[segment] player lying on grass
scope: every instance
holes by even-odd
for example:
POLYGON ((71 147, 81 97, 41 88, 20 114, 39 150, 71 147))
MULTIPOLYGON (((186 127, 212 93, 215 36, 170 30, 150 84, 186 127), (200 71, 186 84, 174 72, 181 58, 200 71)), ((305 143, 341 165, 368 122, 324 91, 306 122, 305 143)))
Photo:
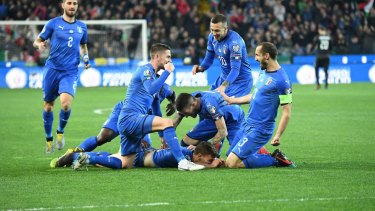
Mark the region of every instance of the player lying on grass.
MULTIPOLYGON (((112 155, 107 152, 71 152, 59 158, 53 159, 50 164, 51 168, 62 167, 68 167, 72 166, 75 170, 87 165, 96 165, 108 167, 114 169, 121 169, 122 165, 115 165, 114 163, 110 163, 108 157, 115 157, 122 160, 122 156, 118 153, 112 155)), ((136 154, 136 158, 133 163, 133 167, 140 167, 151 168, 155 167, 164 168, 176 168, 178 164, 170 149, 160 149, 158 150, 150 148, 148 149, 144 149, 136 154)), ((213 168, 223 166, 225 165, 223 160, 216 158, 217 154, 215 148, 208 142, 202 142, 196 146, 183 147, 182 151, 185 157, 195 163, 203 165, 207 168, 213 168)))
MULTIPOLYGON (((92 136, 86 139, 79 145, 73 149, 68 149, 67 153, 72 152, 88 152, 93 151, 97 147, 109 142, 116 138, 119 134, 117 127, 117 123, 120 112, 123 105, 123 101, 119 101, 113 108, 111 113, 108 118, 103 124, 102 128, 97 136, 92 136)), ((166 115, 171 116, 175 111, 174 107, 170 105, 175 103, 176 96, 174 91, 170 87, 168 84, 164 84, 158 94, 154 100, 159 100, 160 104, 165 98, 170 102, 167 106, 166 115)), ((145 135, 143 143, 145 145, 152 146, 152 142, 149 135, 145 135)), ((158 115, 162 116, 160 113, 158 115)), ((152 111, 149 112, 152 113, 152 111)))

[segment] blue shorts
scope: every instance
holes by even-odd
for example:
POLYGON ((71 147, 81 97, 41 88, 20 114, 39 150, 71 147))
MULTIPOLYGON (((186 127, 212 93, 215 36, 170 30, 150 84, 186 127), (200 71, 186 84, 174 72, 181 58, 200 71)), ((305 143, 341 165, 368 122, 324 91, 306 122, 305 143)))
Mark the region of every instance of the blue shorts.
POLYGON ((245 131, 242 127, 238 132, 233 143, 228 151, 227 156, 231 151, 235 154, 242 160, 253 154, 257 153, 261 147, 263 147, 272 137, 272 133, 265 133, 262 131, 257 130, 255 127, 251 127, 249 131, 245 131))
POLYGON ((107 128, 113 131, 118 135, 119 135, 119 132, 117 126, 118 118, 120 114, 121 109, 123 104, 122 101, 118 103, 114 106, 114 107, 111 113, 106 121, 104 122, 102 127, 105 128, 107 128))
POLYGON ((70 72, 61 71, 54 69, 45 67, 43 71, 43 79, 42 86, 43 94, 43 98, 45 102, 51 102, 55 100, 61 93, 67 93, 74 97, 75 95, 77 84, 78 77, 77 75, 78 71, 70 72))
MULTIPOLYGON (((226 94, 230 97, 239 97, 244 96, 249 94, 252 88, 253 84, 253 80, 251 77, 251 79, 244 81, 236 81, 228 86, 225 91, 226 94)), ((216 83, 212 85, 211 90, 214 90, 220 86, 224 81, 225 80, 221 78, 223 77, 218 77, 218 79, 214 82, 216 83)))
POLYGON ((120 147, 120 151, 122 156, 133 154, 141 151, 141 141, 146 134, 152 132, 152 122, 155 116, 153 115, 142 114, 136 113, 126 114, 122 118, 118 120, 118 128, 120 135, 121 140, 120 147))
MULTIPOLYGON (((244 119, 244 113, 240 106, 236 105, 229 105, 222 108, 223 112, 228 134, 227 138, 229 142, 229 144, 231 144, 235 137, 237 133, 237 132, 241 127, 241 125, 244 119)), ((218 131, 216 127, 215 121, 211 119, 202 119, 189 133, 188 131, 187 136, 193 139, 201 141, 207 141, 214 137, 215 135, 218 131)))

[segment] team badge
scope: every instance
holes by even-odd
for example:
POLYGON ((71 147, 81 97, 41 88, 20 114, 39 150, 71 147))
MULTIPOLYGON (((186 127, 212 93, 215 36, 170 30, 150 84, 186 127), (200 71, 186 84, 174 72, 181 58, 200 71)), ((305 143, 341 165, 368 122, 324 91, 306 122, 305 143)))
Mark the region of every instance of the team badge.
POLYGON ((234 52, 238 52, 240 48, 238 44, 235 44, 235 46, 234 44, 232 48, 234 52))
POLYGON ((78 33, 82 33, 82 28, 79 26, 77 26, 77 29, 78 33))
POLYGON ((146 69, 143 74, 145 75, 143 76, 147 76, 145 77, 150 76, 151 76, 151 72, 147 69, 146 69))
POLYGON ((223 47, 223 53, 226 54, 227 52, 227 46, 225 44, 223 47))
POLYGON ((211 114, 215 114, 216 112, 216 108, 214 106, 208 105, 208 109, 210 113, 211 114))
POLYGON ((270 85, 272 81, 272 78, 268 78, 265 84, 266 85, 270 85))

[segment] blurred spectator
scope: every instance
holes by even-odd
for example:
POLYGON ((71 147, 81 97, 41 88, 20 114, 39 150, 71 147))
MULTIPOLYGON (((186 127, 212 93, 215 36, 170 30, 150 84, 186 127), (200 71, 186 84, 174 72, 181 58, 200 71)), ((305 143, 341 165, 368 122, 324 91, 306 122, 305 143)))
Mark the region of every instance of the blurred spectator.
MULTIPOLYGON (((322 25, 330 31, 333 38, 333 53, 339 54, 350 53, 375 53, 375 10, 368 0, 348 1, 326 0, 270 0, 266 1, 258 0, 213 0, 209 1, 187 0, 114 0, 110 1, 92 0, 80 1, 78 18, 83 20, 120 19, 146 19, 148 23, 148 45, 157 42, 165 42, 173 46, 175 55, 184 59, 185 53, 190 55, 194 54, 198 58, 204 57, 203 52, 193 52, 192 49, 205 49, 207 35, 209 31, 209 20, 215 13, 222 13, 227 16, 231 28, 237 31, 245 40, 249 55, 253 54, 258 43, 262 41, 270 41, 276 44, 282 55, 308 55, 313 53, 311 48, 313 40, 317 33, 317 25, 322 25), (191 45, 191 39, 195 39, 195 44, 191 45)), ((106 26, 89 25, 89 31, 94 38, 88 40, 92 58, 104 56, 122 57, 127 56, 134 59, 137 49, 141 31, 138 26, 132 30, 110 29, 106 26), (107 33, 103 38, 103 33, 107 33)), ((46 20, 59 15, 61 11, 60 0, 38 0, 34 1, 26 0, 0 0, 0 20, 46 20)), ((41 61, 32 53, 33 49, 27 46, 11 45, 16 42, 26 44, 39 33, 42 27, 31 27, 23 29, 16 26, 0 27, 0 39, 10 42, 0 47, 8 51, 8 59, 17 59, 26 58, 27 52, 35 62, 41 61), (26 37, 20 38, 20 34, 26 37)))

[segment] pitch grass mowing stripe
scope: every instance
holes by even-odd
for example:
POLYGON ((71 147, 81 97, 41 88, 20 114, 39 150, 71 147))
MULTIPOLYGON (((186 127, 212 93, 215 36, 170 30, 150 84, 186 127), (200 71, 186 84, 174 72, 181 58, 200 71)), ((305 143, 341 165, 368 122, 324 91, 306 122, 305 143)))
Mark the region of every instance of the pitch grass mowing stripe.
MULTIPOLYGON (((308 198, 286 199, 288 198, 282 199, 283 198, 277 199, 265 199, 243 200, 231 200, 213 201, 191 202, 183 203, 157 202, 152 203, 130 204, 108 205, 92 205, 82 206, 50 207, 28 208, 22 209, 28 211, 51 210, 55 210, 88 209, 98 209, 119 208, 123 208, 146 207, 155 207, 168 206, 183 205, 206 204, 231 204, 264 203, 290 202, 296 202, 319 201, 344 201, 342 200, 349 201, 347 200, 353 201, 364 200, 375 199, 375 195, 374 197, 332 197, 323 198, 325 197, 313 198, 308 198)), ((9 211, 16 210, 23 210, 15 208, 16 209, 5 209, 9 211)))

